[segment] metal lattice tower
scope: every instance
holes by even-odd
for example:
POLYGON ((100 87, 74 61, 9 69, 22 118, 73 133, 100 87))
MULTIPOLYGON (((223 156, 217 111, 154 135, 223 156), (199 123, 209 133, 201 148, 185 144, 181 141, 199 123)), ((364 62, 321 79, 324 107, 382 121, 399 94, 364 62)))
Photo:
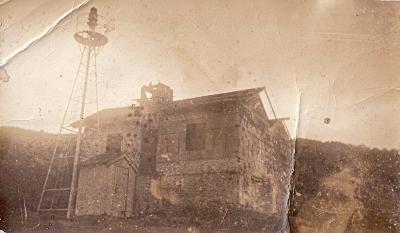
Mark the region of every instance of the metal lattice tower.
MULTIPOLYGON (((78 127, 74 128, 69 124, 69 120, 74 120, 79 122, 85 118, 91 110, 98 111, 97 69, 96 58, 101 49, 108 41, 107 37, 103 34, 96 31, 98 24, 97 8, 91 7, 88 18, 85 17, 85 22, 81 21, 78 16, 77 32, 74 35, 75 40, 80 44, 81 57, 77 72, 75 77, 59 131, 50 162, 37 208, 37 212, 65 212, 68 219, 74 214, 78 181, 78 169, 81 158, 81 148, 83 128, 83 124, 79 123, 78 127), (86 28, 82 30, 78 30, 82 26, 86 28)), ((98 120, 96 129, 100 134, 100 125, 98 120)))

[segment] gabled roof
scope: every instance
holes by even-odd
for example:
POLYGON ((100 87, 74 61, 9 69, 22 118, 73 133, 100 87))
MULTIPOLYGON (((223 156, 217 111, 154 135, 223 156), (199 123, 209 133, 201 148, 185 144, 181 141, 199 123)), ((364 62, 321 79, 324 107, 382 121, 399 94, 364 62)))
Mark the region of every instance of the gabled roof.
POLYGON ((70 124, 71 127, 78 128, 80 123, 83 122, 83 124, 85 124, 91 121, 96 120, 98 116, 100 121, 100 123, 102 119, 106 119, 125 115, 127 116, 129 114, 133 114, 135 109, 139 109, 139 107, 135 107, 130 106, 126 107, 122 107, 105 109, 98 111, 98 112, 88 116, 83 120, 76 121, 70 124))
MULTIPOLYGON (((210 95, 178 100, 173 101, 164 107, 171 108, 176 108, 195 105, 200 104, 213 103, 226 101, 233 100, 245 99, 254 96, 259 95, 263 91, 265 91, 265 87, 257 87, 259 88, 254 88, 236 91, 224 93, 210 95)), ((71 124, 72 127, 79 127, 80 123, 86 124, 91 121, 95 120, 99 117, 100 122, 104 119, 111 119, 120 116, 126 116, 131 115, 131 117, 135 117, 135 111, 139 111, 144 108, 141 106, 128 106, 124 107, 105 109, 100 111, 87 117, 82 121, 76 121, 71 124)))
POLYGON ((210 95, 180 100, 173 101, 172 105, 198 104, 225 101, 236 99, 240 99, 250 97, 256 95, 258 95, 261 91, 265 90, 265 87, 257 87, 259 88, 254 88, 236 91, 224 93, 210 95))

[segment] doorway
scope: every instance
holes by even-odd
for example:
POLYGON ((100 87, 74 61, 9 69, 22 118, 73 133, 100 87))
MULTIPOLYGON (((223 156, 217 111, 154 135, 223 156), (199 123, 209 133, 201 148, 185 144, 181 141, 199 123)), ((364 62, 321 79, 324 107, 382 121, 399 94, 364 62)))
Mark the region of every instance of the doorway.
POLYGON ((115 175, 114 190, 113 190, 111 211, 113 216, 121 217, 125 217, 127 214, 128 206, 128 201, 129 179, 129 168, 119 166, 115 166, 115 175))

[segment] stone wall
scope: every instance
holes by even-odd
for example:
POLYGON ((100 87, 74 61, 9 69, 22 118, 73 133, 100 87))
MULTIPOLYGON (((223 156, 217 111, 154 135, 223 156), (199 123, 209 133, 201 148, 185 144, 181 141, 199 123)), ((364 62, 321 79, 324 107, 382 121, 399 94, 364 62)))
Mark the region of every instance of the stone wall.
MULTIPOLYGON (((216 202, 223 203, 237 203, 238 195, 238 186, 239 180, 237 159, 238 153, 238 130, 237 126, 238 119, 235 111, 236 102, 231 102, 197 105, 193 106, 189 105, 183 107, 172 109, 162 112, 158 133, 157 164, 156 170, 160 176, 159 190, 163 200, 169 204, 183 206, 199 207, 216 202), (195 145, 195 149, 188 148, 188 125, 198 124, 203 128, 197 137, 204 137, 204 141, 200 145, 195 145)), ((197 138, 197 143, 200 143, 197 138)))
POLYGON ((83 136, 81 155, 85 157, 90 157, 101 154, 107 154, 107 137, 115 135, 122 135, 121 149, 121 153, 128 155, 136 162, 138 167, 142 172, 146 173, 155 171, 155 156, 157 148, 158 115, 152 111, 154 110, 141 107, 134 107, 124 113, 111 118, 102 119, 100 125, 100 132, 97 130, 97 126, 95 122, 90 122, 85 128, 83 136))
POLYGON ((185 174, 161 176, 160 181, 161 198, 169 204, 174 205, 199 209, 206 208, 222 208, 226 205, 236 204, 238 200, 238 186, 239 176, 237 173, 223 172, 213 173, 185 174))
POLYGON ((133 159, 139 161, 139 154, 142 144, 142 127, 146 124, 143 111, 132 107, 131 111, 123 115, 114 117, 109 119, 102 119, 100 126, 100 133, 97 129, 97 124, 93 122, 86 126, 83 135, 81 155, 86 158, 101 154, 107 153, 106 149, 107 145, 107 137, 115 135, 122 135, 121 149, 121 153, 125 153, 133 159))
MULTIPOLYGON (((240 167, 242 174, 240 181, 240 204, 245 208, 256 210, 262 212, 281 216, 286 210, 287 206, 286 202, 289 194, 289 185, 292 153, 290 140, 282 133, 277 134, 270 130, 274 126, 272 122, 267 123, 259 116, 253 114, 254 111, 247 106, 253 106, 251 105, 241 105, 239 114, 241 120, 239 132, 240 136, 240 167)), ((281 124, 279 121, 275 124, 281 124)), ((283 125, 279 126, 283 128, 283 125)))
POLYGON ((136 179, 135 195, 134 202, 135 213, 141 215, 146 214, 157 213, 160 209, 160 203, 161 197, 159 193, 159 177, 150 175, 139 175, 136 179))
POLYGON ((177 109, 173 109, 162 113, 159 126, 158 140, 157 163, 164 162, 169 162, 195 160, 216 159, 220 159, 229 157, 234 158, 237 154, 237 130, 235 125, 238 121, 237 117, 234 111, 234 103, 219 103, 215 104, 189 106, 177 109), (186 149, 186 132, 188 124, 202 124, 205 123, 205 146, 203 149, 190 151, 186 149))

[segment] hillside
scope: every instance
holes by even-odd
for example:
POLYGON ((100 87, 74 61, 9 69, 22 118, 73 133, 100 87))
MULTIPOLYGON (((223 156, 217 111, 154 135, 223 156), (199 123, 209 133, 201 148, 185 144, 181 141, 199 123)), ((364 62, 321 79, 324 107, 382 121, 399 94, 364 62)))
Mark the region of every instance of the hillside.
POLYGON ((376 233, 383 232, 400 232, 400 161, 399 152, 395 150, 384 150, 372 149, 362 146, 356 146, 335 142, 328 142, 324 143, 317 141, 302 139, 298 139, 296 143, 295 166, 295 171, 293 179, 294 189, 291 199, 291 225, 293 232, 308 232, 312 229, 318 232, 372 232, 376 233))
POLYGON ((20 211, 26 206, 28 212, 35 211, 47 170, 55 141, 57 137, 53 134, 10 127, 0 127, 0 219, 0 227, 3 229, 12 222, 20 219, 21 215, 20 211))

